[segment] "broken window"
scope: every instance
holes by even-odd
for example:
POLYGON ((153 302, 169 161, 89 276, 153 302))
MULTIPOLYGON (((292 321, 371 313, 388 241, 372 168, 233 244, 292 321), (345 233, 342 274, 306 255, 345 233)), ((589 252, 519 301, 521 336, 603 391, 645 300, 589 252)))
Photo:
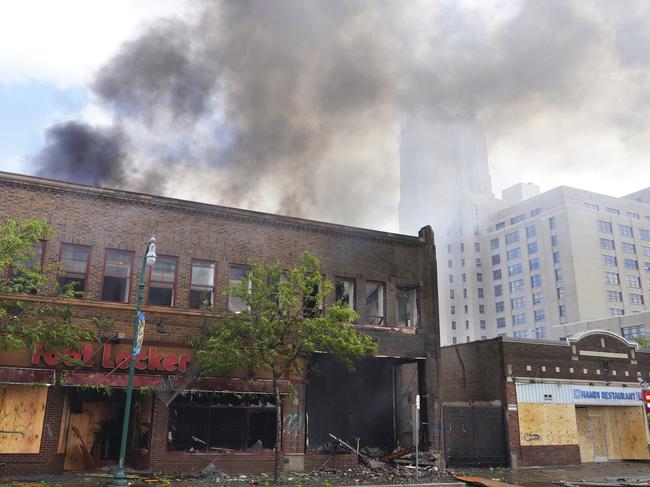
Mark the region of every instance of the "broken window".
POLYGON ((408 327, 418 327, 418 304, 417 287, 407 287, 397 286, 397 326, 408 327))
POLYGON ((168 439, 169 449, 174 451, 203 452, 216 451, 220 449, 249 450, 272 449, 275 443, 276 427, 276 409, 271 396, 261 398, 257 396, 247 399, 238 399, 234 394, 211 394, 192 393, 177 397, 170 406, 168 439))
MULTIPOLYGON (((229 284, 232 286, 240 286, 243 278, 244 280, 250 271, 250 267, 241 265, 231 265, 229 273, 229 284)), ((245 300, 236 296, 229 296, 228 301, 228 308, 231 312, 238 313, 248 310, 248 306, 245 300)), ((248 280, 248 286, 250 290, 251 283, 248 280)))
POLYGON ((37 283, 32 276, 30 278, 30 273, 38 272, 42 271, 45 244, 45 240, 33 244, 30 250, 20 257, 15 258, 9 268, 9 274, 14 291, 35 294, 37 293, 37 283))
POLYGON ((354 294, 355 288, 355 284, 353 279, 341 278, 335 278, 335 300, 343 306, 348 308, 351 310, 355 310, 354 294))
POLYGON ((154 265, 151 269, 150 278, 149 301, 149 305, 168 306, 173 306, 175 297, 175 286, 177 262, 177 257, 162 256, 158 256, 154 265))
POLYGON ((312 292, 309 296, 304 296, 303 309, 303 315, 307 317, 313 317, 319 315, 322 309, 322 301, 319 301, 318 296, 320 292, 320 289, 318 285, 314 285, 312 292))
POLYGON ((63 288, 70 285, 74 291, 79 292, 85 291, 89 258, 91 248, 87 246, 77 245, 62 243, 61 246, 60 263, 62 275, 59 280, 59 285, 63 288))
POLYGON ((129 301, 129 297, 132 267, 133 261, 133 252, 110 249, 106 249, 102 289, 102 300, 126 303, 129 301))
MULTIPOLYGON (((365 292, 366 301, 365 304, 365 316, 368 322, 369 323, 375 325, 384 325, 384 284, 380 282, 376 282, 366 281, 365 292)), ((450 290, 451 297, 453 298, 453 290, 450 290)))
POLYGON ((190 307, 198 309, 204 306, 213 306, 214 281, 215 267, 214 262, 196 260, 192 260, 192 265, 190 281, 190 307))

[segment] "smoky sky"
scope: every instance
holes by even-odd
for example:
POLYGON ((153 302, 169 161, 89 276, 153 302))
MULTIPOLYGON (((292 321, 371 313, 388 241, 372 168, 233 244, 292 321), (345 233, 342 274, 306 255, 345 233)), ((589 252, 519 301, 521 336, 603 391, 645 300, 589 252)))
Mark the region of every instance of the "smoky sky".
MULTIPOLYGON (((400 128, 414 115, 439 119, 441 114, 482 124, 492 141, 520 126, 522 121, 555 110, 578 111, 599 101, 611 82, 620 93, 631 80, 647 81, 650 29, 645 21, 650 9, 645 2, 628 2, 624 8, 612 2, 555 0, 494 3, 485 13, 470 2, 324 1, 285 0, 278 2, 240 0, 190 3, 191 16, 158 20, 128 42, 99 70, 91 87, 98 103, 113 116, 113 126, 100 128, 72 121, 48 129, 46 146, 37 158, 39 174, 87 183, 139 190, 151 189, 168 195, 357 225, 380 226, 398 198, 398 154, 400 128), (620 72, 615 81, 602 74, 620 72)), ((612 100, 605 115, 613 128, 632 138, 648 133, 648 85, 636 82, 632 99, 612 100)))

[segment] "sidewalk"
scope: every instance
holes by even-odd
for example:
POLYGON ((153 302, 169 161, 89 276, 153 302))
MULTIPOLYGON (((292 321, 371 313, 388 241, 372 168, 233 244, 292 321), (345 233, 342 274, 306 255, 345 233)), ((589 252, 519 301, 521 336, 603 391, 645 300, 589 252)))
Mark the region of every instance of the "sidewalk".
POLYGON ((545 487, 552 486, 554 482, 566 480, 571 481, 589 481, 612 482, 618 479, 650 480, 650 462, 640 461, 611 461, 613 462, 594 463, 571 466, 543 467, 525 467, 513 469, 456 469, 458 473, 462 472, 477 476, 496 479, 506 482, 521 485, 527 487, 545 487))

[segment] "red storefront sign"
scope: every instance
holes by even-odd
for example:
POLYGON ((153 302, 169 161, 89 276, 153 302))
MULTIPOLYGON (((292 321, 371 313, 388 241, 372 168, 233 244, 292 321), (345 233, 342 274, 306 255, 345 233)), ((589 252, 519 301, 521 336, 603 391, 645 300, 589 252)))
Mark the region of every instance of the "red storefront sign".
MULTIPOLYGON (((131 352, 127 350, 115 351, 111 344, 107 343, 101 346, 101 355, 96 345, 87 343, 83 345, 80 351, 70 350, 60 355, 38 346, 32 355, 31 360, 32 365, 40 365, 42 361, 45 365, 54 367, 61 365, 67 366, 80 365, 85 368, 92 368, 98 366, 103 369, 129 369, 131 352)), ((186 372, 192 357, 188 354, 159 351, 157 347, 143 347, 143 351, 135 356, 135 369, 142 371, 186 372)))

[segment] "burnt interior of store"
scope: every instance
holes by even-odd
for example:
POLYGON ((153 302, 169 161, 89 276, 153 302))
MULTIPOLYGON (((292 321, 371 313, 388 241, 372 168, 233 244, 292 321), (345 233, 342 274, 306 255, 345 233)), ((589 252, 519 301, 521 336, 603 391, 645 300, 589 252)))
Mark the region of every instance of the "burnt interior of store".
POLYGON ((181 394, 170 404, 168 443, 171 451, 201 452, 227 450, 236 450, 240 451, 270 449, 274 447, 276 432, 276 410, 272 394, 243 394, 239 395, 224 393, 198 392, 187 391, 181 394))
MULTIPOLYGON (((64 408, 62 431, 64 436, 62 448, 65 452, 64 469, 68 471, 94 470, 106 465, 118 463, 125 399, 125 391, 121 389, 94 390, 90 388, 70 388, 66 393, 64 408)), ((152 403, 153 399, 152 394, 144 394, 136 391, 133 398, 128 437, 126 462, 138 454, 147 454, 150 442, 152 403)))
POLYGON ((306 396, 307 426, 307 449, 313 451, 324 450, 345 451, 330 433, 356 448, 358 440, 359 448, 372 448, 387 452, 411 440, 412 423, 409 408, 397 407, 396 401, 403 400, 402 405, 414 403, 419 385, 417 364, 413 365, 408 374, 402 374, 400 385, 400 372, 403 364, 399 359, 385 358, 372 358, 357 362, 355 373, 350 373, 346 367, 327 354, 315 354, 308 375, 306 396), (404 441, 404 430, 409 431, 404 441))

